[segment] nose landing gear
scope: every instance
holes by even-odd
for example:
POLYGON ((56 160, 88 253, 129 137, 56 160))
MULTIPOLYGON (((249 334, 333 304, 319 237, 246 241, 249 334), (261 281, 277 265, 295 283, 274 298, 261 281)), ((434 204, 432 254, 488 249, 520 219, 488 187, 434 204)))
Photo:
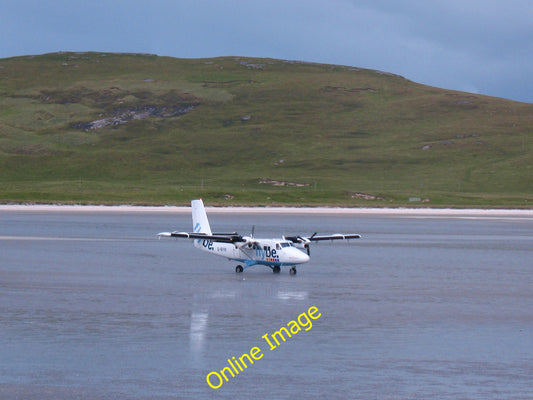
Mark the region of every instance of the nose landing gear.
POLYGON ((295 266, 294 266, 290 268, 290 271, 289 271, 291 275, 296 275, 297 271, 295 266))

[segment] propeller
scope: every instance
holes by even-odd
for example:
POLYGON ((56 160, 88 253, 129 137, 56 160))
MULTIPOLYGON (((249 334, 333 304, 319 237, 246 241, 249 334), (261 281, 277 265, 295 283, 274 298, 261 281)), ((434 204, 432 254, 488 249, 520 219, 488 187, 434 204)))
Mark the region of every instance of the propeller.
POLYGON ((250 249, 259 248, 259 242, 253 239, 253 230, 252 232, 252 236, 250 237, 243 237, 239 242, 241 243, 235 243, 235 247, 238 248, 245 248, 250 249))
POLYGON ((295 245, 296 247, 301 248, 305 248, 308 255, 310 255, 310 248, 309 244, 311 240, 317 233, 316 231, 310 238, 305 238, 301 236, 283 236, 283 239, 292 241, 295 245))
POLYGON ((309 242, 313 239, 316 234, 317 236, 317 232, 314 232, 307 241, 309 243, 307 243, 303 246, 305 247, 307 251, 307 255, 310 256, 310 249, 309 242))

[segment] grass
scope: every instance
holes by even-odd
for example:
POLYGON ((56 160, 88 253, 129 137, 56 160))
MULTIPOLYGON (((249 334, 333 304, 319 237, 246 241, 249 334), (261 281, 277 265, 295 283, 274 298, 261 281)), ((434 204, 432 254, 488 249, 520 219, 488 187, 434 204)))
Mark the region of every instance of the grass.
POLYGON ((168 204, 185 204, 199 195, 212 205, 334 205, 339 206, 530 207, 533 200, 533 124, 533 105, 420 85, 398 76, 341 66, 234 57, 207 59, 178 59, 145 55, 89 53, 59 53, 0 60, 0 202, 26 202, 168 204), (85 132, 80 125, 146 106, 162 108, 193 105, 192 111, 180 116, 152 116, 85 132), (261 178, 309 185, 304 187, 260 185, 261 178), (353 197, 356 192, 375 196, 374 201, 353 197), (425 202, 409 202, 409 197, 418 197, 425 202))

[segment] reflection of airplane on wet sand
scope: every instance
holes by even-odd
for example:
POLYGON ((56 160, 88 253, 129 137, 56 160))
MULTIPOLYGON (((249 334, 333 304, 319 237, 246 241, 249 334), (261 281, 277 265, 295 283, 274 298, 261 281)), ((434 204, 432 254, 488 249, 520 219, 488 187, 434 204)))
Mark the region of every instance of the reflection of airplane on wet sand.
POLYGON ((343 240, 360 238, 359 234, 339 234, 320 236, 315 233, 311 237, 293 236, 285 236, 280 239, 261 239, 250 236, 242 236, 237 233, 212 233, 202 199, 191 201, 192 210, 193 232, 163 232, 158 234, 159 237, 165 237, 186 238, 194 240, 194 246, 210 253, 244 264, 236 266, 235 270, 238 274, 245 269, 254 265, 264 265, 270 267, 274 273, 279 273, 282 266, 291 266, 290 273, 296 275, 296 265, 309 261, 309 243, 327 240, 343 240), (306 250, 307 254, 298 249, 306 250))

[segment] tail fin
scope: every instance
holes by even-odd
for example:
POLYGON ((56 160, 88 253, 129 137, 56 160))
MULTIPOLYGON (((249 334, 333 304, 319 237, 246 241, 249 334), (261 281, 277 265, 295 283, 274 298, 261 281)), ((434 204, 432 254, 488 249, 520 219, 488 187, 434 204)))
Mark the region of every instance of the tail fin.
POLYGON ((191 203, 192 210, 193 230, 196 233, 203 233, 211 235, 212 233, 208 220, 204 206, 203 201, 200 199, 196 200, 192 200, 191 203))

